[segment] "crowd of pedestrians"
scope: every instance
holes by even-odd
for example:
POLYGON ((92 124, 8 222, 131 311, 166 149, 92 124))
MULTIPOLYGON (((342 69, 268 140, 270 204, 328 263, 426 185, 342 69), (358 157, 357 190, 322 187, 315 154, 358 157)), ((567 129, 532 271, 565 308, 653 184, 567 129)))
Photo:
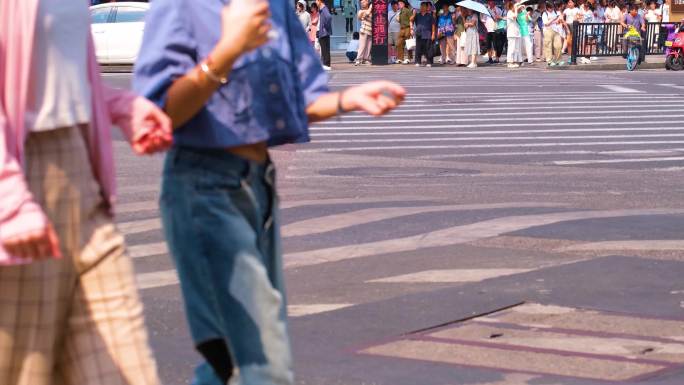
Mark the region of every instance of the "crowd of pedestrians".
MULTIPOLYGON (((487 12, 475 12, 456 3, 443 2, 438 9, 431 1, 423 1, 418 8, 413 8, 408 0, 392 0, 388 11, 389 51, 390 63, 431 67, 436 60, 443 65, 477 67, 480 55, 484 64, 497 64, 505 61, 508 67, 515 68, 536 62, 545 62, 550 66, 564 65, 563 54, 573 54, 573 24, 578 23, 615 23, 618 27, 600 29, 602 45, 617 52, 622 35, 632 26, 646 34, 646 23, 670 22, 670 0, 623 2, 619 0, 518 1, 506 0, 500 2, 489 0, 485 4, 487 12)), ((369 3, 363 0, 357 15, 361 27, 358 55, 353 62, 357 65, 370 63, 368 42, 370 38, 369 3)), ((581 63, 587 64, 596 59, 592 54, 591 47, 580 46, 577 53, 581 63)), ((357 43, 352 42, 348 50, 351 56, 357 43)), ((655 36, 644 36, 655 42, 655 36)))
POLYGON ((91 36, 88 2, 51 0, 1 0, 0 9, 0 385, 159 385, 160 381, 148 339, 131 261, 126 252, 123 237, 114 226, 115 180, 112 126, 117 126, 137 154, 167 151, 160 199, 163 227, 178 272, 193 346, 205 360, 196 370, 194 384, 294 385, 287 325, 275 171, 268 147, 309 140, 308 124, 348 112, 362 111, 378 117, 397 107, 406 91, 393 82, 375 81, 332 92, 311 39, 314 27, 323 60, 329 65, 330 14, 321 0, 317 3, 318 13, 297 19, 289 3, 257 0, 199 3, 193 0, 155 0, 151 4, 141 50, 134 72, 134 92, 114 88, 102 81, 91 36), (298 22, 310 24, 307 35, 298 22))

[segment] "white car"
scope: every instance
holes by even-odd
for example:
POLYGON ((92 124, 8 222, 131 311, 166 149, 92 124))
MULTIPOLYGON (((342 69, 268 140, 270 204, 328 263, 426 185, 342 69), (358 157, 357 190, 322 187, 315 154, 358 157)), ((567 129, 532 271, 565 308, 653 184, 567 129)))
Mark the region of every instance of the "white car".
POLYGON ((132 64, 136 61, 142 42, 146 13, 149 9, 149 3, 131 2, 113 2, 90 7, 91 17, 91 30, 95 45, 97 58, 100 63, 107 64, 132 64))

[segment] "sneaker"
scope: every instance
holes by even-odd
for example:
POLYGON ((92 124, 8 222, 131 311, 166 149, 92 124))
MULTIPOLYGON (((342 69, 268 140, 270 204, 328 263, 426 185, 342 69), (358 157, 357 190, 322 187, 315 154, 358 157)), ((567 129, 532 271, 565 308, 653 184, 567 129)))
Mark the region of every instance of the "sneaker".
POLYGON ((329 66, 327 66, 323 65, 323 69, 326 71, 330 71, 333 69, 329 66))
POLYGON ((417 63, 418 64, 415 64, 416 67, 420 67, 421 65, 417 63))
POLYGON ((564 61, 560 61, 555 64, 558 66, 564 66, 566 63, 564 61))
POLYGON ((580 62, 583 64, 591 64, 591 60, 585 57, 581 57, 583 58, 580 58, 580 62))
POLYGON ((431 68, 432 66, 432 64, 427 64, 426 66, 427 68, 431 68))
POLYGON ((361 64, 360 61, 355 61, 353 65, 355 66, 359 66, 361 64))
POLYGON ((469 68, 477 68, 477 64, 473 63, 471 63, 466 67, 469 68))
POLYGON ((518 66, 517 64, 509 63, 511 64, 507 64, 507 68, 517 68, 518 66))
POLYGON ((557 66, 558 64, 556 62, 550 61, 546 63, 548 64, 547 65, 551 67, 557 66))
POLYGON ((404 65, 409 64, 410 64, 410 61, 407 59, 406 58, 403 62, 403 64, 406 64, 404 65))
POLYGON ((401 64, 404 63, 400 60, 397 60, 396 59, 395 64, 401 64))
POLYGON ((446 64, 451 65, 452 65, 455 63, 449 59, 447 59, 446 64))

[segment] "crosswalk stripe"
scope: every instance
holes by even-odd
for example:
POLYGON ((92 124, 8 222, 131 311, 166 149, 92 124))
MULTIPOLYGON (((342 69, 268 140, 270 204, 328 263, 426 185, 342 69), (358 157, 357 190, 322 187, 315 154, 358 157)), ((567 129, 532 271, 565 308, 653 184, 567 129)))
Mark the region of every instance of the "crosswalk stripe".
POLYGON ((639 240, 635 241, 610 241, 581 243, 561 248, 559 251, 589 251, 612 250, 624 250, 635 251, 644 250, 669 251, 674 250, 679 251, 684 250, 684 240, 639 240))
POLYGON ((630 88, 614 85, 610 84, 612 85, 599 85, 597 86, 602 87, 618 93, 642 93, 645 91, 642 91, 630 88))
POLYGON ((618 159, 606 159, 584 160, 577 160, 555 161, 550 162, 556 165, 577 165, 600 164, 607 164, 628 163, 651 162, 679 161, 684 160, 684 157, 657 157, 655 158, 640 158, 618 159))
POLYGON ((480 282, 484 280, 529 272, 536 269, 514 269, 491 268, 487 269, 446 269, 421 271, 413 273, 370 280, 366 283, 463 283, 480 282))
MULTIPOLYGON (((395 135, 399 136, 452 135, 485 135, 508 134, 527 134, 550 133, 565 133, 602 132, 629 132, 650 131, 654 130, 650 128, 633 127, 629 128, 589 128, 567 129, 548 129, 526 130, 489 130, 467 131, 399 131, 367 132, 332 132, 316 133, 309 135, 313 138, 315 138, 314 143, 318 142, 317 138, 332 137, 351 137, 360 136, 364 137, 375 136, 384 136, 395 135)), ((664 127, 657 129, 661 131, 684 131, 684 128, 674 127, 664 127)))
POLYGON ((369 138, 357 139, 322 139, 316 140, 316 144, 369 143, 403 143, 426 142, 442 142, 465 141, 472 141, 476 142, 491 141, 526 140, 553 140, 570 139, 574 140, 587 139, 616 139, 639 138, 675 138, 684 137, 684 132, 677 134, 647 134, 625 135, 592 135, 570 136, 504 136, 486 137, 482 136, 478 137, 456 137, 422 138, 393 138, 373 139, 369 138))
POLYGON ((498 148, 553 147, 584 146, 609 146, 632 145, 674 144, 684 144, 684 141, 629 141, 607 142, 574 142, 570 143, 566 142, 540 143, 519 143, 513 144, 509 143, 503 144, 474 144, 452 145, 423 145, 401 146, 375 146, 331 148, 297 149, 296 152, 305 153, 329 153, 334 152, 357 151, 394 150, 430 150, 447 149, 498 148))
POLYGON ((371 242, 291 253, 287 254, 284 259, 286 268, 291 268, 309 266, 382 254, 394 253, 424 249, 435 247, 451 246, 471 242, 533 227, 546 225, 573 220, 651 215, 671 215, 684 213, 684 209, 645 209, 643 210, 606 210, 582 211, 502 217, 466 225, 462 225, 406 237, 371 242))
POLYGON ((140 258, 152 256, 157 255, 161 255, 168 254, 168 248, 166 242, 157 242, 155 243, 150 243, 134 245, 127 248, 128 255, 132 258, 140 258))
POLYGON ((386 207, 365 209, 319 217, 313 219, 305 220, 286 225, 282 227, 282 233, 283 237, 301 236, 318 234, 347 228, 352 226, 412 215, 461 210, 477 210, 511 208, 538 207, 559 207, 563 205, 554 203, 534 202, 513 202, 509 203, 456 205, 425 206, 415 207, 386 207))
POLYGON ((575 150, 577 151, 531 151, 509 152, 496 152, 474 153, 443 154, 427 155, 416 157, 419 159, 433 160, 440 159, 478 157, 520 156, 554 155, 591 155, 604 156, 619 155, 642 154, 666 154, 684 151, 684 148, 673 148, 669 149, 657 149, 635 150, 605 151, 575 150))
MULTIPOLYGON (((506 123, 505 127, 547 127, 570 126, 611 126, 616 123, 611 122, 551 122, 547 123, 506 123)), ((493 124, 450 124, 430 125, 430 127, 425 127, 425 124, 412 126, 406 125, 401 125, 401 129, 409 130, 410 129, 438 129, 447 128, 456 129, 460 128, 493 127, 502 127, 501 123, 493 124)), ((636 126, 643 127, 649 124, 668 124, 663 127, 671 127, 676 124, 680 124, 680 121, 636 121, 632 122, 621 122, 621 126, 636 126)), ((337 131, 348 130, 352 131, 369 130, 368 127, 350 127, 328 126, 318 126, 312 129, 312 132, 321 131, 337 131)), ((396 130, 398 126, 373 126, 369 129, 375 130, 396 130)), ((651 129, 659 129, 661 126, 649 127, 651 129)))
MULTIPOLYGON (((390 117, 400 115, 405 115, 416 116, 412 113, 418 112, 423 113, 429 113, 434 112, 442 114, 446 111, 460 111, 457 109, 444 109, 445 104, 440 103, 441 108, 428 108, 437 106, 430 104, 426 104, 422 109, 410 108, 418 105, 402 105, 386 117, 390 117)), ((493 116, 502 115, 506 113, 505 111, 521 111, 520 107, 497 106, 494 110, 491 106, 487 107, 477 107, 471 106, 463 111, 464 113, 479 112, 486 112, 486 114, 476 114, 484 119, 491 114, 493 116)), ((564 113, 568 111, 576 111, 578 107, 571 105, 549 105, 541 104, 529 109, 532 110, 538 110, 551 109, 560 113, 564 113)), ((661 102, 650 105, 639 103, 641 106, 654 107, 659 107, 661 112, 663 108, 675 107, 681 107, 681 103, 673 103, 661 102)), ((597 107, 604 109, 613 108, 624 108, 620 113, 624 113, 625 104, 603 104, 597 107)), ((344 116, 342 121, 351 118, 359 118, 367 119, 367 116, 359 114, 350 114, 344 116)))
MULTIPOLYGON (((386 124, 395 123, 416 123, 421 122, 427 124, 449 122, 473 122, 473 118, 460 119, 455 117, 446 119, 430 117, 424 118, 401 119, 396 117, 391 117, 383 120, 382 123, 386 124)), ((620 115, 622 116, 602 116, 592 117, 592 121, 609 120, 614 125, 619 125, 623 123, 621 120, 626 120, 633 121, 633 116, 620 115)), ((556 120, 567 121, 575 121, 573 120, 583 121, 587 120, 586 116, 558 116, 557 115, 546 116, 542 118, 529 118, 532 119, 542 119, 547 122, 556 120)), ((684 115, 680 114, 663 114, 662 112, 655 114, 641 114, 639 119, 666 118, 682 118, 684 115)), ((365 120, 363 121, 341 121, 337 123, 340 125, 376 124, 380 123, 376 120, 365 120)), ((487 121, 511 122, 514 119, 510 117, 505 117, 497 118, 488 116, 487 121)), ((517 120, 526 120, 518 118, 517 120)))
POLYGON ((116 214, 132 213, 141 212, 145 211, 158 210, 158 200, 148 200, 146 201, 131 202, 116 204, 115 209, 116 214))
MULTIPOLYGON (((408 121, 423 121, 427 122, 436 121, 449 121, 452 119, 442 120, 438 120, 444 118, 471 116, 475 116, 482 117, 482 113, 478 112, 470 112, 471 110, 455 113, 446 113, 443 111, 437 115, 438 119, 432 116, 418 117, 413 114, 402 114, 394 113, 383 119, 383 122, 398 122, 397 118, 407 116, 413 118, 408 121)), ((518 111, 518 108, 513 111, 502 112, 498 111, 487 114, 487 120, 491 120, 491 117, 500 116, 504 116, 509 117, 508 120, 513 116, 534 116, 545 115, 558 116, 558 110, 550 111, 518 111)), ((341 122, 344 123, 348 122, 356 124, 367 123, 377 123, 377 120, 368 120, 368 116, 358 115, 352 116, 345 116, 341 122)), ((582 115, 583 119, 586 119, 586 111, 563 111, 564 117, 568 115, 582 115)), ((662 114, 662 108, 657 109, 647 109, 639 110, 640 114, 655 113, 662 114)), ((622 114, 624 110, 603 110, 603 114, 622 114)), ((615 118, 621 115, 608 117, 615 118)))
POLYGON ((119 223, 117 226, 118 228, 123 234, 128 235, 136 234, 149 231, 161 229, 161 222, 159 218, 151 218, 153 219, 148 219, 132 221, 119 223))
POLYGON ((663 86, 677 89, 681 89, 684 90, 684 86, 677 85, 671 84, 658 84, 659 86, 663 86))
MULTIPOLYGON (((599 108, 606 104, 615 103, 615 100, 606 99, 602 100, 570 100, 556 101, 552 100, 540 101, 510 101, 505 104, 510 105, 526 106, 530 108, 535 108, 539 105, 544 105, 575 106, 589 105, 595 108, 599 108)), ((433 107, 437 105, 443 107, 457 107, 457 106, 469 108, 474 106, 492 104, 491 102, 484 100, 479 101, 445 102, 440 101, 428 103, 405 103, 399 108, 400 112, 404 106, 409 107, 415 107, 420 106, 429 107, 433 107)), ((630 99, 621 103, 625 106, 631 105, 640 106, 661 105, 663 101, 655 100, 635 100, 630 99)), ((495 104, 490 109, 495 110, 495 104)))

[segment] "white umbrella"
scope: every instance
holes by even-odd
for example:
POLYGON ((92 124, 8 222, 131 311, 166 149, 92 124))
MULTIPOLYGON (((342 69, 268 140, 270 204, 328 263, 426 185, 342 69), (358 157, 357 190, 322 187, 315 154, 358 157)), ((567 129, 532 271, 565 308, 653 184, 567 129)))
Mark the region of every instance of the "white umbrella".
POLYGON ((465 8, 473 10, 473 11, 488 15, 491 17, 491 15, 485 5, 476 1, 472 0, 462 0, 464 1, 457 2, 456 5, 465 8))

